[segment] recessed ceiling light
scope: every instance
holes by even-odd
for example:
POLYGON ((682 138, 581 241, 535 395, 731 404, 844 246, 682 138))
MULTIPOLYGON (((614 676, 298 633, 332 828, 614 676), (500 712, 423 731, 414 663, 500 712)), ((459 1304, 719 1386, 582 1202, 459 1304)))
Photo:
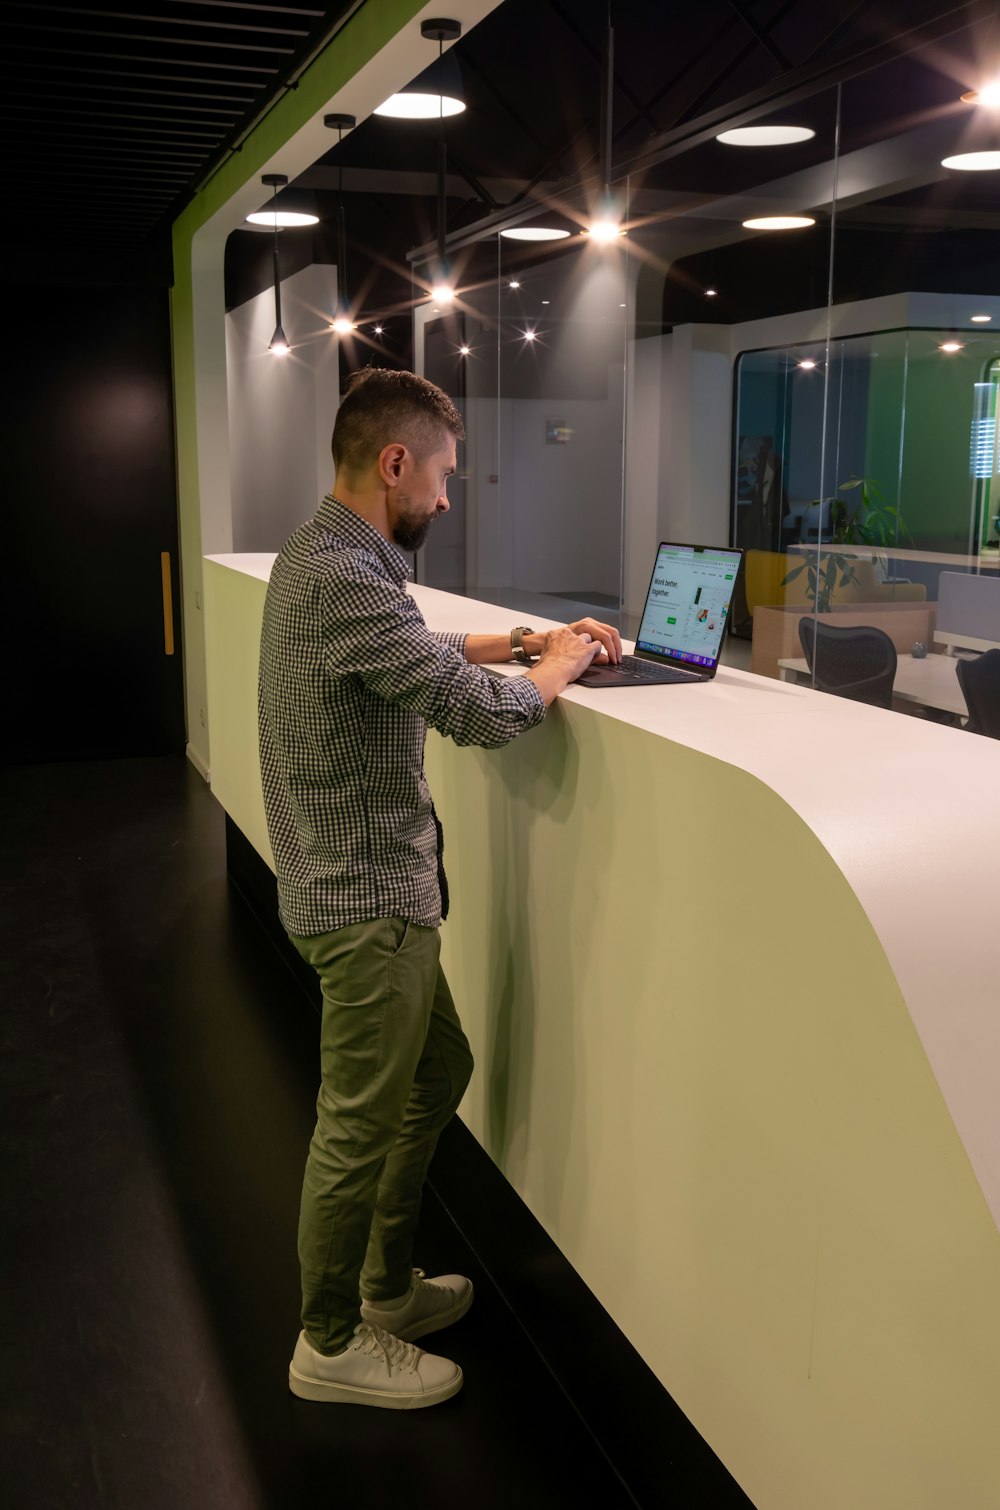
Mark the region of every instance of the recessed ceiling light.
POLYGON ((569 230, 546 227, 513 227, 501 230, 500 235, 509 239, 530 242, 542 242, 568 238, 570 234, 569 230))
POLYGON ((272 230, 276 229, 300 227, 319 223, 319 217, 312 214, 282 210, 269 210, 252 213, 246 217, 246 222, 272 230))
POLYGON ((521 287, 520 281, 516 280, 511 280, 509 283, 509 287, 512 289, 517 289, 521 287))
POLYGON ((536 331, 529 329, 523 332, 523 338, 530 343, 536 339, 536 331))
POLYGON ((787 215, 783 216, 775 216, 755 217, 742 222, 743 228, 749 229, 772 230, 780 230, 812 227, 815 223, 814 218, 806 216, 787 215))
POLYGON ((943 159, 941 165, 949 169, 965 171, 993 171, 1000 170, 1000 150, 988 150, 959 154, 943 159))
POLYGON ((384 327, 380 324, 376 324, 374 327, 374 333, 377 335, 382 335, 384 332, 384 327))
POLYGON ((992 315, 988 314, 977 314, 970 317, 972 323, 988 323, 992 321, 992 315))
POLYGON ((949 354, 953 354, 963 349, 962 343, 952 340, 940 344, 939 349, 943 352, 949 354))
POLYGON ((798 143, 815 137, 815 131, 810 128, 787 125, 756 125, 731 129, 720 133, 716 139, 723 144, 748 147, 757 146, 765 147, 798 143))
POLYGON ((544 299, 540 302, 544 305, 548 305, 550 304, 550 300, 546 299, 544 299))
POLYGON ((455 291, 448 283, 440 283, 433 286, 430 292, 430 296, 440 304, 445 304, 453 302, 456 296, 455 291))
POLYGON ((1000 107, 1000 79, 987 84, 979 90, 974 89, 966 92, 961 95, 962 102, 970 104, 982 105, 988 108, 995 108, 1000 107))
POLYGON ((459 349, 461 355, 467 356, 471 353, 471 348, 467 345, 462 345, 459 349))
POLYGON ((338 316, 331 322, 330 329, 340 335, 350 334, 356 328, 354 323, 347 316, 338 316))
POLYGON ((717 297, 718 291, 714 288, 706 288, 704 291, 704 297, 709 298, 717 297))
POLYGON ((817 363, 815 359, 806 358, 798 362, 797 366, 803 370, 812 370, 817 367, 817 363))
POLYGON ((466 110, 464 102, 451 96, 407 91, 392 95, 374 110, 375 115, 401 119, 425 119, 454 116, 466 110))

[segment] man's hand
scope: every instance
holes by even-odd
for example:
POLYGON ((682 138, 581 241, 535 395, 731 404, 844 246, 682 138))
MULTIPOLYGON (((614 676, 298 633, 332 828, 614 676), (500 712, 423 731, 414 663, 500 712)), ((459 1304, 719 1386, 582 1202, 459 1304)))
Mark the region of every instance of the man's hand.
POLYGON ((578 635, 589 635, 591 639, 599 642, 602 647, 601 653, 597 654, 596 661, 601 664, 607 663, 620 664, 622 657, 621 639, 618 630, 611 626, 587 617, 567 626, 578 635))
MULTIPOLYGON (((601 656, 607 658, 602 641, 587 630, 578 634, 573 626, 547 632, 541 657, 526 675, 536 684, 547 706, 595 660, 601 656)), ((587 625, 595 621, 585 620, 580 622, 587 625)))

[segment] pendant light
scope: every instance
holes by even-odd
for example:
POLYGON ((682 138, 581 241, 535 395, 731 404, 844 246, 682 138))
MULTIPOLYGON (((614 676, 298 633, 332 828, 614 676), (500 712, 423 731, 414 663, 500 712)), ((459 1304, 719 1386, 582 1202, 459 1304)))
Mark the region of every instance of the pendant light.
MULTIPOLYGON (((330 327, 337 335, 349 335, 356 328, 351 316, 347 277, 346 233, 346 222, 343 198, 343 170, 342 157, 338 154, 337 217, 337 272, 338 292, 337 307, 330 327)), ((331 113, 324 116, 324 126, 338 131, 338 149, 342 143, 343 132, 356 127, 356 116, 344 113, 331 113)))
POLYGON ((278 248, 278 221, 276 205, 277 190, 287 185, 288 181, 287 175, 275 173, 262 174, 262 183, 272 188, 272 213, 274 217, 273 271, 274 285, 275 313, 276 326, 268 349, 277 357, 286 357, 289 352, 289 346, 282 327, 281 318, 279 257, 278 248))
MULTIPOLYGON (((461 114, 466 108, 463 96, 462 76, 456 59, 450 57, 444 61, 440 51, 438 60, 409 85, 377 106, 373 113, 378 116, 410 120, 429 120, 461 114)), ((421 26, 422 35, 431 40, 438 40, 436 33, 438 28, 449 28, 440 40, 455 41, 461 34, 460 23, 434 18, 421 26)))
POLYGON ((599 175, 602 187, 600 204, 588 228, 588 233, 592 240, 599 243, 611 243, 621 235, 620 218, 611 194, 611 160, 614 71, 614 32, 610 22, 610 7, 602 56, 599 141, 599 175))
MULTIPOLYGON (((455 293, 446 252, 447 213, 446 200, 447 176, 447 153, 444 132, 445 98, 442 94, 439 99, 437 156, 437 257, 430 296, 436 303, 448 305, 455 299, 455 293)), ((461 23, 453 19, 435 18, 421 22, 421 33, 424 38, 438 42, 439 51, 438 56, 439 64, 443 54, 444 41, 454 42, 462 35, 461 23)))

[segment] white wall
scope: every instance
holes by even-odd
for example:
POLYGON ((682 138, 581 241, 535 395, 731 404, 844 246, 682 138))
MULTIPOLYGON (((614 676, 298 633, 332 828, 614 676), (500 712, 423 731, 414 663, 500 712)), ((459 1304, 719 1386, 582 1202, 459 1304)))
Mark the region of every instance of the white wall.
POLYGON ((286 358, 277 358, 267 350, 275 325, 273 292, 269 289, 226 315, 226 326, 233 551, 242 552, 277 550, 292 531, 315 511, 318 501, 333 485, 330 439, 339 398, 338 338, 329 331, 329 313, 336 305, 336 268, 313 264, 281 282, 282 323, 292 349, 286 358))

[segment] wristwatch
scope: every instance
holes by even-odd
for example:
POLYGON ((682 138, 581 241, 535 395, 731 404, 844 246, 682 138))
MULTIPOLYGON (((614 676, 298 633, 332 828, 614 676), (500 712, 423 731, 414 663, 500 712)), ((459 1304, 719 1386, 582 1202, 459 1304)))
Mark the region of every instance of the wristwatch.
POLYGON ((529 665, 534 664, 534 658, 525 649, 523 643, 523 637, 535 632, 531 627, 522 625, 513 628, 510 635, 511 647, 511 658, 518 663, 529 665))

